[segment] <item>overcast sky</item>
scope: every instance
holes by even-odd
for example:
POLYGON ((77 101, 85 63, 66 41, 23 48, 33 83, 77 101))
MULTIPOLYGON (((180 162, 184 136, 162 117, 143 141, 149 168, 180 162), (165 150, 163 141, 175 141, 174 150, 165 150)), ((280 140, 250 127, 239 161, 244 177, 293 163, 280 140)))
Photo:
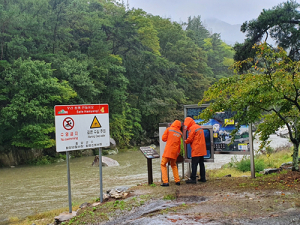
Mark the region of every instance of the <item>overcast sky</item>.
MULTIPOLYGON (((171 18, 172 21, 182 22, 186 22, 189 16, 196 16, 200 15, 202 20, 209 18, 216 18, 223 21, 233 25, 236 24, 241 24, 246 21, 248 21, 257 18, 263 9, 270 9, 275 6, 281 3, 287 1, 281 0, 124 0, 125 3, 129 2, 129 8, 140 8, 149 13, 153 15, 158 15, 164 18, 171 18)), ((300 3, 300 0, 296 1, 300 3)))

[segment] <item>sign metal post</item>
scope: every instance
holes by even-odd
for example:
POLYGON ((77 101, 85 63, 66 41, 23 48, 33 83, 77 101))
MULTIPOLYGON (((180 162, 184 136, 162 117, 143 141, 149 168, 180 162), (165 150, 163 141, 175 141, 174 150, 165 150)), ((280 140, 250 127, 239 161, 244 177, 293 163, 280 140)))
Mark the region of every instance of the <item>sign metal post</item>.
POLYGON ((250 123, 249 126, 249 141, 250 153, 250 157, 251 173, 251 178, 255 178, 255 170, 254 155, 253 142, 252 127, 252 123, 250 123))
POLYGON ((99 151, 99 167, 100 183, 100 201, 102 204, 103 200, 103 189, 102 174, 102 149, 100 146, 99 151))
POLYGON ((72 207, 71 192, 71 188, 70 173, 69 158, 69 153, 67 150, 66 154, 67 166, 67 171, 68 187, 68 192, 69 208, 69 213, 72 213, 72 207))

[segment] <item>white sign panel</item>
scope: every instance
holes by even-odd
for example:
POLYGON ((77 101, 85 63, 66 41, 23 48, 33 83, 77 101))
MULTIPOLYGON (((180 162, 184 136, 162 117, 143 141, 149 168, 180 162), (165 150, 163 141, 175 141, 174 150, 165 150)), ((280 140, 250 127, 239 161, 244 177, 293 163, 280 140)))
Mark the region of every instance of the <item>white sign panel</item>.
POLYGON ((56 152, 64 152, 68 151, 104 147, 110 146, 109 117, 109 108, 107 104, 92 104, 90 105, 61 105, 55 106, 55 117, 56 139, 56 152))

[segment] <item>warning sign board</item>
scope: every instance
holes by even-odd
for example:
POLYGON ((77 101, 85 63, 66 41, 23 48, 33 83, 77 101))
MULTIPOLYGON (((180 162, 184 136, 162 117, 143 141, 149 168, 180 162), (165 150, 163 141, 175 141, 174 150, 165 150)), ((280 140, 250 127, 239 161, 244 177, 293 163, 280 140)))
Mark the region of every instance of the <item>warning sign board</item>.
POLYGON ((92 123, 90 127, 91 129, 94 128, 101 128, 101 126, 96 116, 95 116, 92 123))
POLYGON ((61 152, 94 148, 105 147, 110 146, 109 131, 109 108, 107 104, 92 104, 90 105, 58 105, 54 107, 55 115, 56 143, 56 151, 61 152))

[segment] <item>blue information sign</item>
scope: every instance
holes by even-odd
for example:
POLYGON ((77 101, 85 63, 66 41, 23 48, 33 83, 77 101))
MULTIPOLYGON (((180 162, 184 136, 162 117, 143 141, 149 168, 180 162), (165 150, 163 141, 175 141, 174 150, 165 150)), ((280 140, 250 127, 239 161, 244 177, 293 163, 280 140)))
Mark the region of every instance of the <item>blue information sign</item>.
MULTIPOLYGON (((242 125, 237 133, 236 133, 234 142, 231 144, 232 137, 231 133, 236 127, 237 121, 232 120, 233 115, 234 117, 234 112, 226 111, 214 114, 208 123, 201 124, 203 125, 209 125, 213 127, 213 146, 215 153, 220 152, 228 152, 232 151, 241 152, 250 152, 249 139, 249 125, 242 125)), ((190 117, 194 119, 196 123, 200 124, 203 120, 199 116, 201 113, 207 106, 189 105, 185 107, 185 117, 190 117)), ((208 138, 209 133, 208 130, 205 134, 205 137, 208 138)), ((209 149, 211 146, 207 146, 207 149, 209 149)), ((207 141, 206 143, 211 143, 207 141)))

